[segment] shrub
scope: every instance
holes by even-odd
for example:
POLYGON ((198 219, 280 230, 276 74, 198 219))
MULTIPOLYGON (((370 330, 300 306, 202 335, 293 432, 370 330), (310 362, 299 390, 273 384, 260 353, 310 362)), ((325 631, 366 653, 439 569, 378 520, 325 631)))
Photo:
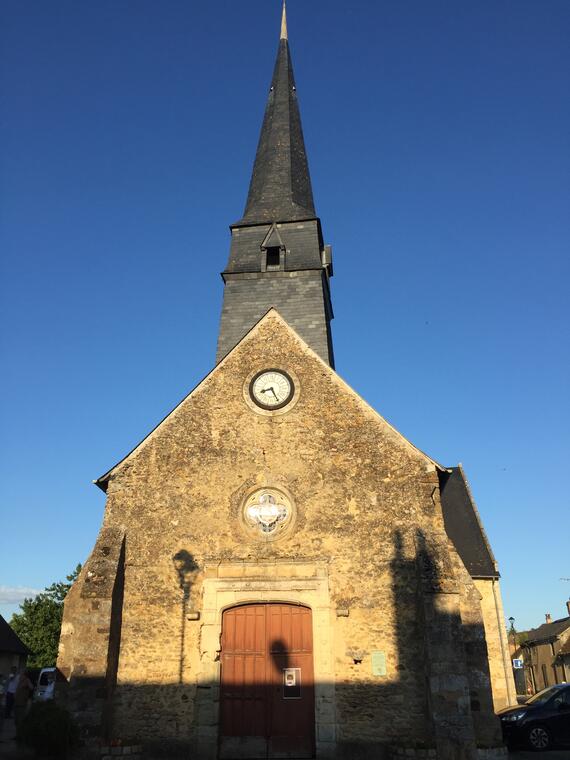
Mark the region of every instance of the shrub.
POLYGON ((54 756, 58 758, 65 758, 69 750, 78 745, 79 733, 78 728, 68 711, 52 701, 34 703, 22 723, 20 734, 21 741, 34 749, 38 756, 54 756))

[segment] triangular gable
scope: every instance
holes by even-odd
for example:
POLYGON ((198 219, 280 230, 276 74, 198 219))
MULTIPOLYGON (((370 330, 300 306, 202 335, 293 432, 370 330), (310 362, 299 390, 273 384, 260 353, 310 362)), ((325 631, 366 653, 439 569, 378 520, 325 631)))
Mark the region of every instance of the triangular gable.
POLYGON ((276 309, 271 308, 206 377, 195 386, 192 391, 183 398, 170 413, 165 416, 152 431, 121 460, 103 475, 93 482, 105 492, 110 476, 129 459, 156 434, 159 429, 195 394, 206 386, 210 380, 244 344, 255 339, 256 334, 262 325, 268 320, 274 320, 289 331, 302 348, 321 364, 324 370, 330 375, 334 382, 341 386, 344 390, 357 399, 359 406, 377 422, 379 421, 384 425, 408 448, 425 459, 429 465, 443 472, 445 468, 415 446, 390 424, 357 393, 315 352, 308 345, 296 332, 279 314, 276 309))
POLYGON ((261 249, 265 249, 273 247, 278 247, 285 250, 285 246, 282 239, 276 224, 274 222, 271 227, 266 236, 261 244, 261 249))

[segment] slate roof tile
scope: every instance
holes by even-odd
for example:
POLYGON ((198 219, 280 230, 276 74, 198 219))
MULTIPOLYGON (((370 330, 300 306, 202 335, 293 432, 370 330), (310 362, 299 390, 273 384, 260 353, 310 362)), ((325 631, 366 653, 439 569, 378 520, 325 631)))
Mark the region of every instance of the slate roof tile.
POLYGON ((555 638, 565 631, 570 627, 570 616, 549 623, 545 623, 538 627, 530 630, 526 632, 528 637, 524 644, 537 643, 550 640, 555 638))
POLYGON ((448 535, 455 547, 470 575, 475 578, 498 578, 499 574, 493 554, 483 528, 466 479, 461 466, 451 468, 446 472, 439 472, 441 499, 445 528, 448 535))
POLYGON ((316 218, 313 196, 289 45, 287 38, 281 37, 259 140, 244 216, 235 226, 274 222, 297 221, 316 218))

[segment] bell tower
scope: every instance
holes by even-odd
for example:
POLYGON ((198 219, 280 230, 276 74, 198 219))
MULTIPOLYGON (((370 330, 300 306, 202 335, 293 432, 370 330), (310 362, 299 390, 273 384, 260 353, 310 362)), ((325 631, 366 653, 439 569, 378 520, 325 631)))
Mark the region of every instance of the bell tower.
POLYGON ((251 179, 244 216, 231 226, 231 240, 228 264, 222 274, 225 286, 217 353, 217 363, 228 353, 271 307, 275 308, 317 354, 333 368, 334 363, 330 322, 333 316, 330 292, 330 279, 333 273, 331 247, 324 244, 320 220, 316 215, 288 39, 285 3, 284 2, 279 45, 251 179))

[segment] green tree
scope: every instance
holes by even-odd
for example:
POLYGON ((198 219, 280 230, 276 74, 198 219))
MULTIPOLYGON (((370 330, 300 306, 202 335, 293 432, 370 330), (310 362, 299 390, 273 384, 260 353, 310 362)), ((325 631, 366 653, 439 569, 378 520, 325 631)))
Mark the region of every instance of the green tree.
POLYGON ((27 663, 31 667, 50 667, 56 664, 63 611, 63 601, 81 569, 81 565, 77 565, 76 569, 66 578, 66 582, 55 582, 34 598, 25 599, 20 606, 21 612, 13 614, 10 624, 22 641, 32 651, 27 663))

